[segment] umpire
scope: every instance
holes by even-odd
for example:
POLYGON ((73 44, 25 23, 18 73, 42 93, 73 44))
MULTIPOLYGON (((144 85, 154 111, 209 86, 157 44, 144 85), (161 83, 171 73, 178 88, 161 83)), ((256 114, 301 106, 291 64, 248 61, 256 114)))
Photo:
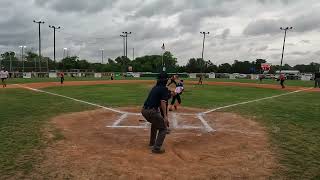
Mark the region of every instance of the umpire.
POLYGON ((152 89, 149 94, 144 104, 143 108, 141 112, 143 116, 147 121, 151 123, 151 127, 150 140, 149 146, 152 147, 152 152, 160 154, 165 152, 165 150, 161 148, 166 136, 167 132, 167 128, 169 125, 169 123, 167 115, 167 111, 168 91, 169 91, 167 87, 166 86, 168 79, 167 75, 165 73, 161 73, 158 78, 157 83, 152 89), (162 117, 160 110, 164 112, 162 117))

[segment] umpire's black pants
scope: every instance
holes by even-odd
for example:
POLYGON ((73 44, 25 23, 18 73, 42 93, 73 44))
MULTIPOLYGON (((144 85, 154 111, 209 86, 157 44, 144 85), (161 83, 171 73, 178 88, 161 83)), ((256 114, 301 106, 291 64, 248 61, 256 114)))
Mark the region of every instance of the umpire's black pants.
POLYGON ((316 78, 315 81, 315 85, 314 86, 315 88, 318 87, 320 88, 320 78, 316 78))
POLYGON ((159 111, 155 109, 147 109, 143 108, 141 112, 143 116, 147 121, 151 123, 150 144, 148 145, 153 146, 153 149, 158 150, 160 150, 163 143, 165 139, 167 131, 167 127, 161 114, 160 111, 159 111))

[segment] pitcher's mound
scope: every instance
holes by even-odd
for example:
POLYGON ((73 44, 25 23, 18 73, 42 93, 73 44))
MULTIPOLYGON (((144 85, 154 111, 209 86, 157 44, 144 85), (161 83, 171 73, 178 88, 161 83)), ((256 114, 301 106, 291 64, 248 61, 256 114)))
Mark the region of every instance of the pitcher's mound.
MULTIPOLYGON (((270 177, 276 165, 275 159, 270 149, 265 129, 255 122, 232 113, 212 113, 205 116, 207 123, 217 131, 208 134, 201 129, 173 129, 171 134, 167 135, 164 145, 167 153, 159 155, 151 153, 148 146, 149 136, 149 129, 139 128, 106 128, 118 118, 119 114, 99 109, 99 110, 88 111, 63 115, 53 118, 52 123, 63 133, 64 139, 57 141, 44 150, 44 159, 32 175, 36 177, 45 177, 59 179, 67 178, 76 179, 201 179, 248 178, 253 179, 270 177)), ((180 124, 196 123, 196 120, 186 116, 179 120, 180 124)), ((199 109, 183 109, 178 111, 198 113, 199 109)), ((139 124, 139 116, 127 120, 139 124)), ((137 108, 134 112, 140 112, 137 108)))

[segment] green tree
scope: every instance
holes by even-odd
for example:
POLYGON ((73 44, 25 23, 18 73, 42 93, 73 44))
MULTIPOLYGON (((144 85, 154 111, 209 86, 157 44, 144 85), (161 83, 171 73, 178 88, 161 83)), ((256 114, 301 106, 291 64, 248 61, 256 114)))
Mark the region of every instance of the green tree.
POLYGON ((215 72, 215 74, 218 70, 218 67, 209 60, 209 61, 206 62, 206 66, 205 71, 206 73, 215 72))
POLYGON ((120 57, 117 57, 115 60, 115 61, 121 68, 121 72, 126 72, 128 67, 130 63, 130 59, 124 56, 120 57))
POLYGON ((303 73, 310 73, 319 72, 320 66, 320 64, 318 63, 311 62, 311 63, 307 65, 301 64, 297 64, 299 65, 294 66, 294 69, 298 70, 303 73))
POLYGON ((232 65, 232 72, 235 73, 240 73, 249 74, 251 71, 252 64, 248 61, 241 61, 235 60, 233 64, 232 65))
POLYGON ((0 65, 4 67, 6 70, 10 70, 10 63, 11 65, 11 69, 12 71, 16 71, 19 70, 21 62, 19 60, 16 56, 15 52, 7 51, 9 52, 6 52, 2 54, 1 53, 1 58, 0 65))
POLYGON ((224 63, 220 65, 219 64, 218 71, 220 73, 232 73, 232 66, 228 63, 224 63))

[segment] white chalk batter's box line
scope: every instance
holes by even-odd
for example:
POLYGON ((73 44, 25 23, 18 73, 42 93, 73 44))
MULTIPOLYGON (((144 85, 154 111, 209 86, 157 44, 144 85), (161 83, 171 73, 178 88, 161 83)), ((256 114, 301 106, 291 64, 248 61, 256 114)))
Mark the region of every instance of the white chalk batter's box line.
MULTIPOLYGON (((178 113, 171 113, 168 115, 172 116, 169 118, 169 122, 171 119, 171 128, 174 129, 198 129, 203 130, 208 132, 212 132, 215 131, 207 122, 203 117, 204 116, 200 114, 178 113), (188 116, 194 116, 199 119, 199 122, 203 125, 199 126, 183 125, 179 125, 178 120, 180 117, 181 119, 181 115, 188 116)), ((133 113, 123 113, 112 125, 108 125, 105 127, 112 128, 133 128, 142 129, 149 128, 150 124, 151 123, 145 122, 141 124, 143 125, 135 126, 131 126, 119 125, 124 122, 128 119, 129 114, 130 115, 137 116, 142 116, 141 114, 133 113)))
MULTIPOLYGON (((271 96, 243 102, 233 104, 220 107, 209 110, 204 112, 197 113, 191 114, 193 113, 173 113, 173 116, 178 115, 190 115, 195 116, 200 120, 204 127, 203 127, 206 131, 211 132, 215 131, 208 123, 204 118, 204 115, 213 112, 223 109, 232 107, 240 105, 247 104, 260 101, 271 99, 296 93, 306 91, 314 88, 305 88, 298 90, 294 91, 271 96)), ((14 85, 37 92, 39 92, 49 94, 55 96, 61 97, 72 100, 78 102, 90 105, 121 114, 120 118, 114 122, 115 123, 111 126, 107 126, 107 127, 118 128, 118 127, 125 128, 144 128, 148 127, 148 123, 143 126, 117 126, 119 123, 129 115, 142 115, 139 113, 134 113, 122 111, 97 104, 85 101, 70 97, 50 92, 25 86, 18 84, 12 84, 14 85)), ((188 129, 196 128, 197 129, 199 127, 189 126, 182 126, 183 128, 188 129)), ((177 123, 175 122, 176 118, 173 118, 173 124, 177 123)))

